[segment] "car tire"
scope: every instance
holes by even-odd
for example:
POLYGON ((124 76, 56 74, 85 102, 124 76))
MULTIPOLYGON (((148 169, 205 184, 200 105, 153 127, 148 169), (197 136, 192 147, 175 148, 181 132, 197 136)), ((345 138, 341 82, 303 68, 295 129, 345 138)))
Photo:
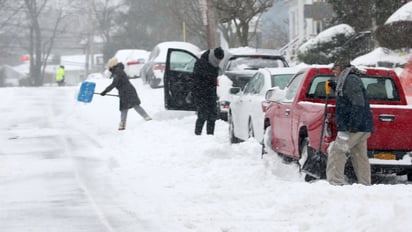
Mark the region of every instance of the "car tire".
POLYGON ((151 77, 149 82, 149 86, 154 89, 154 88, 158 88, 156 81, 154 77, 151 77))
POLYGON ((412 171, 409 171, 407 174, 407 181, 412 182, 412 171))
POLYGON ((232 144, 239 143, 241 142, 239 138, 237 138, 234 134, 234 126, 232 118, 230 114, 229 114, 228 118, 229 130, 230 143, 232 144))
POLYGON ((265 154, 266 154, 270 151, 274 152, 274 151, 272 147, 272 131, 271 126, 269 126, 265 128, 264 133, 262 144, 262 155, 265 154))
POLYGON ((308 153, 309 139, 306 137, 302 139, 300 146, 300 157, 298 161, 298 163, 300 168, 303 167, 304 164, 308 158, 308 153))
POLYGON ((249 118, 248 127, 248 138, 253 138, 255 137, 254 133, 253 124, 251 118, 249 118))

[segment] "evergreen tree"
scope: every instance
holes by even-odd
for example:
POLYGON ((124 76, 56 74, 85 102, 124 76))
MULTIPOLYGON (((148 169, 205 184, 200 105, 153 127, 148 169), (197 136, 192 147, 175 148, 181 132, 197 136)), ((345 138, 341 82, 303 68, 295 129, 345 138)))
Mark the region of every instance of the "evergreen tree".
POLYGON ((378 26, 382 25, 391 14, 404 4, 405 0, 393 0, 389 1, 385 0, 364 0, 360 1, 356 0, 327 0, 332 5, 335 15, 331 21, 331 25, 334 25, 344 23, 352 26, 357 32, 369 30, 370 31, 374 31, 378 26))

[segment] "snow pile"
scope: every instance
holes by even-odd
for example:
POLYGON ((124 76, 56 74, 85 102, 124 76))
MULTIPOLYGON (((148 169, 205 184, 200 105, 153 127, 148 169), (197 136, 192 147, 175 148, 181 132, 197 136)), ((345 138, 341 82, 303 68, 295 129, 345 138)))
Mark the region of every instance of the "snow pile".
POLYGON ((385 23, 385 24, 389 24, 393 22, 400 21, 412 21, 412 2, 408 2, 396 11, 389 17, 385 23))

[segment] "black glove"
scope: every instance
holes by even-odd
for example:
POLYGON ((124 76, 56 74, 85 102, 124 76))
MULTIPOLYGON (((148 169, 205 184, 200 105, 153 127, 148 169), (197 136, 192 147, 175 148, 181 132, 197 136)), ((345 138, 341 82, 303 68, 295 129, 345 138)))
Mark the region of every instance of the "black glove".
POLYGON ((101 96, 105 96, 106 94, 106 92, 101 92, 100 94, 101 96))

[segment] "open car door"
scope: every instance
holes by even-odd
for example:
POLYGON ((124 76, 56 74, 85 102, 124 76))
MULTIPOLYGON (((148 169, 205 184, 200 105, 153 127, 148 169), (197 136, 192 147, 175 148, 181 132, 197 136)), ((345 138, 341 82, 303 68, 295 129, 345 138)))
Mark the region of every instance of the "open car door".
POLYGON ((166 67, 164 75, 164 102, 166 110, 178 110, 195 111, 196 109, 192 98, 193 80, 194 77, 193 74, 195 62, 199 59, 196 55, 188 51, 181 49, 177 49, 169 48, 168 51, 166 63, 166 67))

